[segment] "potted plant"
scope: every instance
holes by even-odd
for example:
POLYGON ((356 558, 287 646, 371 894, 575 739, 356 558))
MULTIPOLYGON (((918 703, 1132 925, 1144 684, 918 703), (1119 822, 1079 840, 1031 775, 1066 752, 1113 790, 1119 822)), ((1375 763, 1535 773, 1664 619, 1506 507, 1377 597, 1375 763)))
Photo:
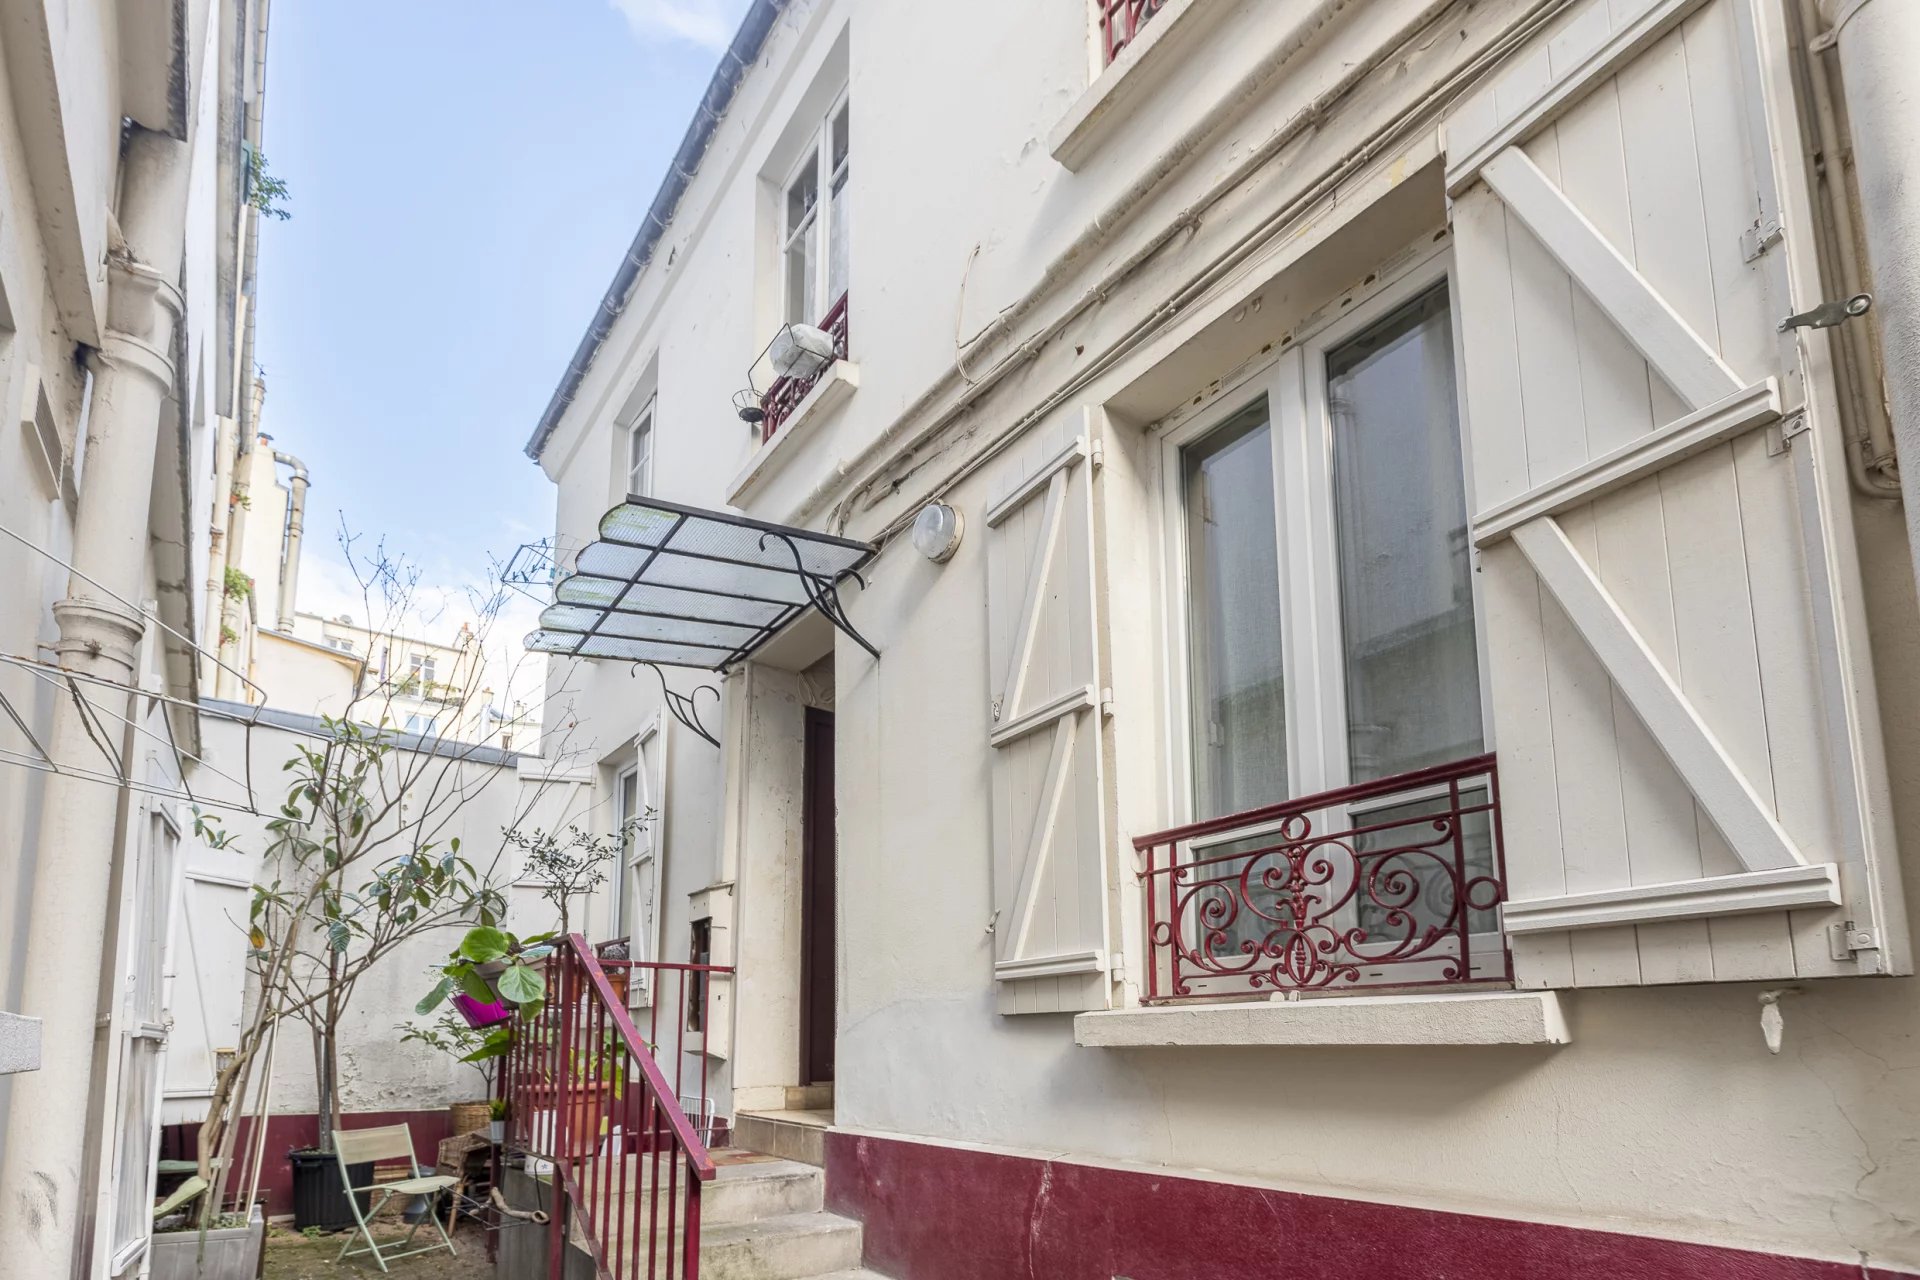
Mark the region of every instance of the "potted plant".
POLYGON ((488 1100, 489 1118, 488 1132, 490 1140, 497 1144, 504 1142, 506 1122, 510 1112, 510 1104, 505 1097, 493 1097, 488 1100))
MULTIPOLYGON (((255 1204, 248 1214, 228 1213, 208 1220, 203 1227, 194 1223, 191 1207, 170 1209, 164 1202, 158 1210, 149 1248, 151 1280, 253 1280, 259 1272, 264 1239, 265 1222, 261 1207, 255 1204)), ((205 1187, 194 1188, 192 1198, 199 1198, 205 1187)))

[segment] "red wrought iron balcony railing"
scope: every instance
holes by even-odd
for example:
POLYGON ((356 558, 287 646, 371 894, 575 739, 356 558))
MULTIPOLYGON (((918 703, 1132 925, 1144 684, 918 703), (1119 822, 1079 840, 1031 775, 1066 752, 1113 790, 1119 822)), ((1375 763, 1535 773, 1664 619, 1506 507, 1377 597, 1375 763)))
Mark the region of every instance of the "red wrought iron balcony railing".
POLYGON ((1511 964, 1498 921, 1498 907, 1505 897, 1497 767, 1488 754, 1142 836, 1133 843, 1143 862, 1149 956, 1145 998, 1148 1003, 1349 988, 1434 986, 1511 981, 1511 964))
POLYGON ((1097 0, 1099 5, 1101 34, 1106 63, 1110 65, 1118 58, 1124 49, 1134 41, 1145 26, 1170 0, 1097 0))
MULTIPOLYGON (((761 427, 763 441, 770 440, 789 419, 817 384, 833 368, 831 364, 808 377, 781 377, 771 385, 760 401, 764 416, 761 427)), ((842 294, 818 326, 833 339, 835 361, 846 360, 848 355, 848 294, 842 294)))

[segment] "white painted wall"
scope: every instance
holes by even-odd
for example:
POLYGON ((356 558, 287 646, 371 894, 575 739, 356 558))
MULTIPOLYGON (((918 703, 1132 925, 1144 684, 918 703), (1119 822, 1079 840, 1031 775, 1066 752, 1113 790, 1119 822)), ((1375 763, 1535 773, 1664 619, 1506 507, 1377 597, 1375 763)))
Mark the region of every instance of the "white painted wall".
MULTIPOLYGON (((349 1112, 433 1109, 486 1094, 478 1070, 422 1045, 399 1040, 398 1024, 432 1021, 415 1016, 415 1005, 439 979, 436 969, 458 942, 462 930, 452 927, 413 939, 386 958, 356 990, 343 1026, 341 1046, 341 1106, 349 1112)), ((497 883, 512 887, 519 877, 518 855, 503 846, 502 831, 563 825, 577 810, 579 785, 549 772, 538 759, 489 756, 453 766, 467 800, 446 821, 443 839, 459 837, 463 855, 497 883)), ((208 763, 238 775, 250 749, 255 778, 276 777, 305 735, 287 728, 254 727, 250 747, 242 727, 222 721, 210 730, 208 763)), ((315 1110, 313 1049, 306 1025, 290 1021, 282 1027, 275 1063, 272 1108, 281 1114, 315 1110)), ((272 874, 263 857, 271 838, 263 818, 215 809, 234 841, 228 850, 211 850, 196 842, 192 865, 208 863, 255 883, 272 874)), ((244 982, 243 958, 245 912, 224 937, 217 927, 197 937, 201 965, 193 981, 217 1001, 235 1000, 244 982)), ((533 889, 510 887, 507 927, 523 935, 553 927, 544 903, 533 889)), ((422 756, 400 751, 395 769, 412 771, 422 756)), ((429 763, 424 778, 437 777, 441 766, 429 763)))
MULTIPOLYGON (((837 646, 841 989, 837 1122, 848 1127, 1266 1177, 1305 1191, 1460 1209, 1887 1265, 1920 1265, 1909 1208, 1920 1196, 1915 979, 1817 981, 1784 1001, 1785 1052, 1769 1056, 1760 1035, 1756 983, 1577 992, 1566 997, 1575 1043, 1565 1048, 1079 1050, 1067 1015, 1000 1017, 993 983, 983 471, 942 483, 1011 424, 1104 405, 1106 460, 1099 509, 1104 663, 1116 698, 1106 739, 1116 940, 1138 966, 1140 921, 1123 839, 1166 824, 1169 803, 1156 441, 1141 430, 1216 386, 1444 219, 1433 119, 1417 120, 1333 201, 1311 186, 1432 86, 1457 73, 1530 7, 1522 4, 1218 5, 1219 21, 1187 27, 1159 87, 1073 172, 1053 160, 1046 141, 1091 81, 1082 7, 989 0, 928 44, 924 14, 879 0, 792 4, 730 111, 665 239, 541 459, 557 486, 557 533, 577 549, 608 505, 613 414, 649 379, 659 387, 656 492, 700 505, 725 506, 752 448, 725 405, 771 328, 773 188, 794 118, 837 85, 843 46, 853 102, 851 355, 861 386, 743 497, 748 514, 877 537, 937 486, 970 520, 956 559, 938 568, 895 541, 848 605, 883 661, 837 646), (1228 249, 1267 225, 1280 232, 1189 295, 1160 338, 1131 349, 1120 340, 1228 249), (1206 197, 1205 215, 1085 307, 1083 294, 1206 197), (938 447, 861 456, 873 440, 907 440, 945 421, 938 447), (1355 88, 1346 82, 1412 30, 1425 34, 1355 88), (1242 180, 1236 168, 1278 138, 1276 155, 1242 180), (956 333, 967 338, 1010 318, 956 362, 956 333), (1002 360, 1016 371, 968 410, 1002 360), (1022 353, 1020 340, 1057 322, 1058 335, 1022 353), (848 492, 885 460, 881 483, 848 492)), ((759 1106, 752 1064, 787 1052, 786 988, 754 998, 754 982, 782 983, 784 867, 769 822, 799 746, 765 739, 740 675, 727 683, 728 792, 710 748, 682 734, 668 793, 670 885, 737 876, 737 947, 742 970, 736 1102, 759 1106), (689 814, 724 816, 691 832, 689 814)), ((1920 842, 1920 729, 1907 711, 1920 689, 1911 571, 1897 511, 1861 501, 1855 510, 1900 836, 1920 842)), ((609 759, 657 708, 652 675, 613 664, 554 662, 547 723, 571 725, 585 761, 609 759)))

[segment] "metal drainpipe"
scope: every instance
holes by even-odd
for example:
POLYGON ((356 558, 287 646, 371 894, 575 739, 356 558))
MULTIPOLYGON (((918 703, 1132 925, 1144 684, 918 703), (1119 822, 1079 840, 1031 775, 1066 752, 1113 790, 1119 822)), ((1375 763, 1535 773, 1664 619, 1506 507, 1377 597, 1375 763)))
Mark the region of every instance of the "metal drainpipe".
POLYGON ((1882 342, 1881 365, 1900 470, 1910 545, 1920 575, 1920 180, 1920 128, 1920 80, 1912 70, 1920 64, 1920 5, 1910 0, 1818 0, 1829 31, 1813 47, 1837 47, 1875 302, 1869 321, 1878 325, 1882 342))
MULTIPOLYGON (((89 359, 97 382, 73 540, 73 574, 55 610, 61 666, 117 685, 137 687, 146 618, 124 602, 142 599, 150 544, 148 526, 162 411, 177 385, 172 352, 185 303, 176 287, 183 256, 190 155, 187 143, 132 125, 122 151, 119 218, 126 249, 110 255, 107 321, 99 350, 89 359)), ((0 1168, 0 1280, 47 1280, 79 1274, 79 1246, 91 1207, 84 1194, 88 1117, 95 1104, 93 1072, 115 864, 121 857, 115 834, 128 793, 65 772, 46 779, 28 922, 20 1012, 44 1019, 44 1070, 14 1076, 0 1168)), ((56 761, 101 762, 94 726, 76 698, 56 702, 48 752, 56 761)), ((122 700, 95 686, 109 714, 134 717, 137 694, 122 700)))
POLYGON ((309 484, 309 473, 303 462, 291 454, 274 451, 274 462, 291 467, 289 512, 282 550, 280 573, 279 608, 276 626, 280 632, 289 633, 293 630, 305 502, 309 484))

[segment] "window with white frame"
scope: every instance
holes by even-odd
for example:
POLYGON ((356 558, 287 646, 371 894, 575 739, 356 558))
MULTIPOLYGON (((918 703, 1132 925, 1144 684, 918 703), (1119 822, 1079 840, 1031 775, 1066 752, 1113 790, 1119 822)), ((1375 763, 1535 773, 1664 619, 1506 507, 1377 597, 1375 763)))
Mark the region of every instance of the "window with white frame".
POLYGON ((831 108, 782 194, 782 242, 784 317, 787 323, 822 325, 848 291, 850 234, 846 195, 850 154, 850 107, 844 94, 831 108))
POLYGON ((149 814, 144 842, 133 848, 133 873, 123 893, 120 943, 126 969, 117 1021, 122 1054, 118 1067, 116 1132, 110 1150, 112 1203, 109 1274, 132 1275, 145 1251, 150 1233, 154 1158, 157 1151, 169 1000, 169 928, 173 910, 179 831, 171 816, 158 807, 149 814))
MULTIPOLYGON (((642 731, 637 741, 634 764, 622 769, 614 782, 613 829, 622 836, 619 865, 614 880, 610 917, 614 935, 628 938, 628 956, 633 962, 658 962, 658 905, 660 868, 656 851, 657 825, 656 794, 660 785, 660 732, 656 724, 642 731)), ((649 972, 637 969, 631 991, 637 999, 648 992, 649 972)))
POLYGON ((1482 878, 1494 874, 1490 784, 1481 774, 1438 779, 1449 767, 1481 757, 1486 741, 1463 459, 1447 285, 1431 265, 1290 350, 1222 410, 1169 431, 1169 500, 1175 503, 1185 677, 1187 783, 1192 819, 1205 821, 1357 786, 1364 792, 1295 821, 1338 851, 1324 863, 1288 867, 1274 828, 1228 825, 1181 848, 1220 903, 1176 895, 1166 900, 1177 914, 1213 913, 1196 930, 1222 959, 1214 977, 1248 972, 1235 956, 1311 953, 1306 917, 1323 913, 1358 965, 1389 953, 1405 967, 1382 966, 1376 982, 1457 980, 1414 971, 1419 949, 1380 941, 1438 927, 1480 936, 1496 926, 1482 878), (1279 911, 1246 885, 1281 883, 1279 911))
POLYGON ((425 697, 436 678, 436 656, 429 654, 411 653, 408 662, 408 681, 417 696, 425 697))
POLYGON ((624 457, 625 461, 626 493, 632 496, 649 496, 652 491, 652 464, 654 444, 654 400, 650 397, 642 410, 624 429, 625 437, 624 457))
POLYGON ((1280 360, 1267 387, 1225 417, 1188 430, 1177 449, 1185 542, 1194 806, 1198 817, 1212 817, 1314 791, 1385 777, 1479 753, 1484 741, 1463 468, 1446 288, 1440 283, 1357 329, 1346 325, 1280 360))

